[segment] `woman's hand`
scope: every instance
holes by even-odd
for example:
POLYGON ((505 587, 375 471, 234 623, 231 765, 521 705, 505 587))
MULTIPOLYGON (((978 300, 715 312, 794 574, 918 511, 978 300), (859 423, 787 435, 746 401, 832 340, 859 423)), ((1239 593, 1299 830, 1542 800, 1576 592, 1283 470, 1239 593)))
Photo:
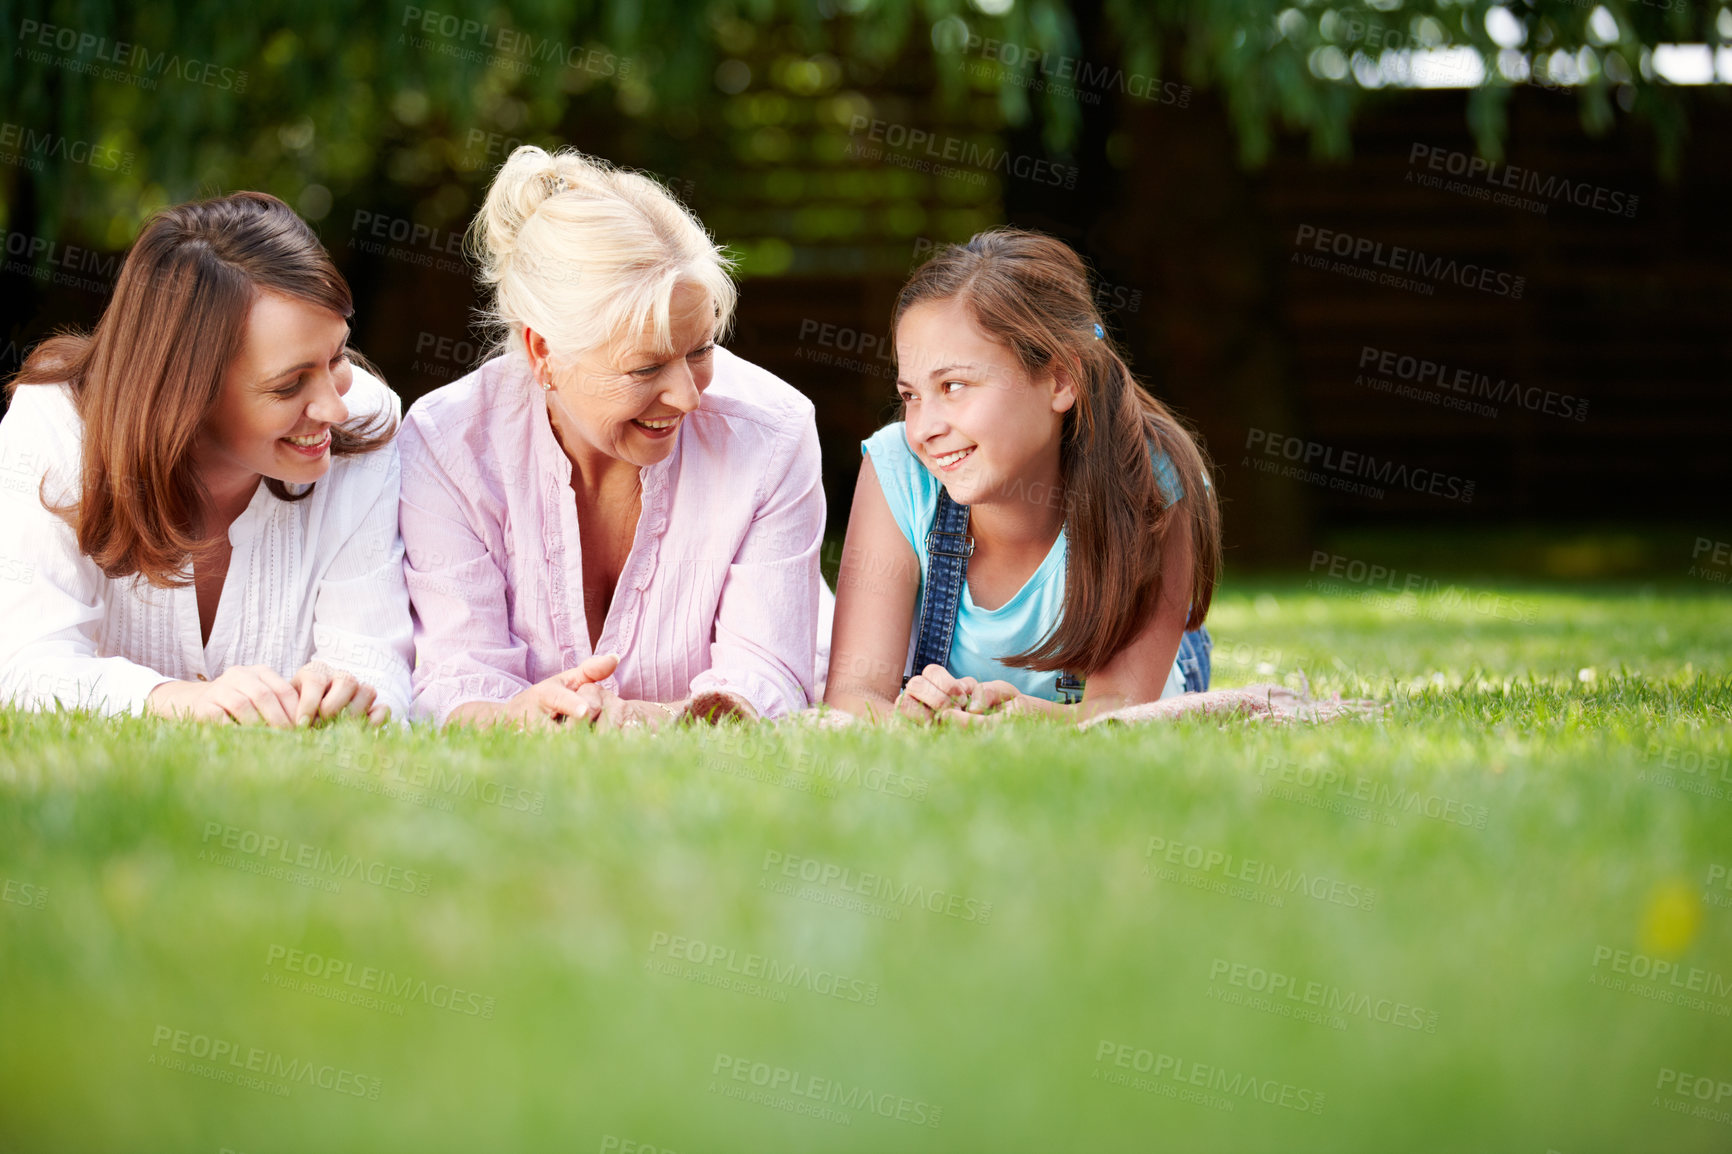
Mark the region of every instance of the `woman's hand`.
POLYGON ((330 720, 343 715, 365 718, 368 724, 378 726, 390 719, 390 708, 378 702, 376 688, 360 681, 350 673, 334 670, 320 662, 310 662, 299 670, 289 682, 299 693, 295 719, 295 725, 307 725, 330 720))
POLYGON ((222 723, 263 724, 276 728, 293 728, 300 705, 300 692, 272 668, 260 665, 230 667, 212 681, 169 681, 157 686, 147 697, 147 709, 156 716, 222 723))
POLYGON ((716 691, 673 703, 621 698, 613 691, 596 683, 577 689, 577 696, 592 717, 595 728, 602 730, 644 729, 653 732, 675 722, 701 720, 713 723, 728 719, 755 720, 758 714, 750 703, 734 694, 716 691))
POLYGON ((262 724, 277 728, 300 727, 346 715, 366 718, 369 724, 378 725, 389 719, 390 709, 377 701, 376 689, 349 674, 312 661, 287 680, 268 666, 233 666, 211 681, 170 681, 155 688, 147 698, 147 707, 154 715, 222 723, 262 724))
POLYGON ((642 729, 653 732, 682 718, 684 703, 668 704, 642 700, 621 698, 613 691, 599 685, 586 685, 578 691, 579 698, 595 711, 593 721, 595 728, 602 730, 642 729))
POLYGON ((641 728, 654 732, 684 718, 684 703, 669 704, 651 701, 616 698, 614 708, 598 725, 604 728, 641 728))
POLYGON ((558 673, 483 711, 474 708, 478 703, 467 703, 451 713, 452 721, 481 721, 513 723, 528 729, 552 729, 569 720, 592 722, 601 714, 604 704, 601 687, 594 684, 610 676, 619 663, 617 654, 591 656, 575 668, 558 673))

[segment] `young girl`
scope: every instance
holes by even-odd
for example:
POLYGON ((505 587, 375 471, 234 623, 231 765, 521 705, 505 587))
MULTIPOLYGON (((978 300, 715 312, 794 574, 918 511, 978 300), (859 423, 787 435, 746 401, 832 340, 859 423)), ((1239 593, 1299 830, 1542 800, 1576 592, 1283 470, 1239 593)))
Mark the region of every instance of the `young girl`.
POLYGON ((1209 640, 1203 628, 1220 560, 1219 514, 1206 460, 1179 421, 1136 381, 1103 329, 1081 259, 1062 242, 1034 233, 1005 229, 978 234, 966 247, 950 246, 918 270, 900 293, 893 322, 905 418, 867 439, 841 565, 826 703, 859 716, 964 721, 1003 711, 1053 714, 1081 721, 1096 714, 1207 687, 1209 640))
POLYGON ((149 221, 122 266, 112 300, 91 335, 59 335, 36 347, 9 388, 10 404, 0 425, 0 611, 0 703, 35 709, 64 707, 288 727, 351 714, 375 724, 407 715, 410 684, 410 616, 397 523, 400 465, 393 440, 398 402, 385 384, 356 365, 348 344, 351 293, 312 231, 281 201, 264 193, 241 193, 166 209, 149 221))

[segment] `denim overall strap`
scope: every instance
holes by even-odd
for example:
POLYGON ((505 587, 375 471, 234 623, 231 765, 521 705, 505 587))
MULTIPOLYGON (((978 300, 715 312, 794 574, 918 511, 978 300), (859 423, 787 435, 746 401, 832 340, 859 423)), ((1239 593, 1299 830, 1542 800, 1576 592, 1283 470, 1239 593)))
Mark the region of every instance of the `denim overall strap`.
POLYGON ((1200 626, 1196 629, 1183 634, 1177 656, 1177 662, 1183 674, 1185 693, 1208 691, 1211 677, 1211 664, 1212 640, 1206 627, 1200 626))
MULTIPOLYGON (((928 569, 912 672, 903 679, 904 688, 912 676, 933 663, 947 668, 969 559, 974 549, 973 539, 968 533, 968 507, 956 504, 941 485, 939 489, 933 526, 927 537, 928 569)), ((1059 703, 1075 704, 1083 700, 1083 680, 1063 671, 1057 682, 1059 703)))
POLYGON ((968 533, 969 509, 953 501, 940 485, 933 525, 927 536, 928 569, 923 593, 921 615, 911 674, 903 679, 904 687, 912 674, 918 674, 931 664, 947 667, 966 574, 967 562, 974 549, 973 539, 968 533))

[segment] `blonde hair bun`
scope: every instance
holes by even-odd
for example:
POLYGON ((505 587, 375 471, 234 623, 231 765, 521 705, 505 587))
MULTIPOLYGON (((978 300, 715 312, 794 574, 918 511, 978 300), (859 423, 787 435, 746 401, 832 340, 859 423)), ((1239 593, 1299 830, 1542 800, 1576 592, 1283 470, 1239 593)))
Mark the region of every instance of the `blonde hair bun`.
POLYGON ((661 340, 669 340, 669 301, 679 284, 696 284, 707 292, 717 308, 719 334, 731 321, 737 296, 729 260, 696 218, 656 181, 569 148, 551 152, 533 145, 516 148, 495 175, 468 237, 469 250, 480 266, 480 279, 494 290, 487 314, 496 329, 495 352, 520 353, 522 332, 528 327, 545 337, 556 360, 573 357, 600 346, 621 331, 638 332, 648 323, 661 340))

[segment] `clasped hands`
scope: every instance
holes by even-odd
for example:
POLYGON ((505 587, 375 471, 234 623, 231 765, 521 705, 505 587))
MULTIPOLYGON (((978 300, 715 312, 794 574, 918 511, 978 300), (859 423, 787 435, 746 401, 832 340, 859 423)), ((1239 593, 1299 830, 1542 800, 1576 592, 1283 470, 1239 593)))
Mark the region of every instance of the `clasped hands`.
POLYGON ((895 704, 896 715, 911 721, 927 723, 937 722, 971 725, 994 722, 1009 714, 1025 712, 1018 689, 1008 681, 998 680, 982 682, 972 677, 956 678, 940 665, 930 663, 922 672, 912 677, 897 698, 895 704))
POLYGON ((620 659, 614 653, 592 656, 572 669, 556 674, 526 689, 498 707, 497 721, 514 722, 526 728, 549 729, 573 722, 587 723, 598 729, 644 728, 653 731, 670 723, 690 717, 713 722, 727 716, 753 720, 757 713, 747 701, 732 694, 711 691, 683 702, 665 703, 622 698, 613 690, 599 684, 614 672, 620 659))
POLYGON ((264 665, 233 666, 211 681, 167 681, 155 687, 147 697, 147 710, 158 716, 212 722, 290 728, 313 725, 345 716, 360 718, 373 727, 386 723, 391 710, 378 700, 375 688, 350 674, 317 661, 309 662, 288 679, 264 665))

